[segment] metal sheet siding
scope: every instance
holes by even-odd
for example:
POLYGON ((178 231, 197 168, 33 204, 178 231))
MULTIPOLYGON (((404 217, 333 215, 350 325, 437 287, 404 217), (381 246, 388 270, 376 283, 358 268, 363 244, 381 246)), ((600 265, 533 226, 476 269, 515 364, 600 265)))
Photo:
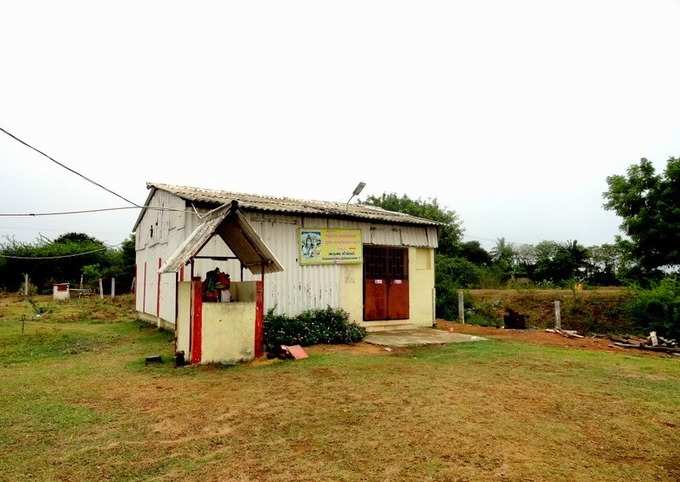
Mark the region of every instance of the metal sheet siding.
POLYGON ((363 243, 367 244, 371 244, 371 224, 366 222, 357 221, 340 219, 329 219, 328 222, 329 228, 348 228, 361 229, 362 233, 362 237, 363 243))
MULTIPOLYGON (((289 217, 282 223, 271 217, 254 216, 249 219, 255 229, 276 256, 284 268, 283 272, 265 275, 265 309, 275 308, 276 312, 294 315, 310 308, 323 308, 327 306, 339 307, 340 266, 334 265, 300 266, 298 262, 297 229, 302 220, 295 221, 289 217)), ((258 279, 258 276, 250 276, 250 279, 258 279)))
POLYGON ((436 227, 429 227, 425 229, 427 230, 428 243, 428 247, 434 248, 438 248, 438 231, 436 227))
POLYGON ((376 245, 395 246, 403 246, 400 228, 388 226, 386 227, 371 227, 371 242, 376 245))
MULTIPOLYGON (((184 214, 173 211, 147 210, 137 227, 136 236, 137 291, 136 296, 136 309, 152 316, 158 315, 167 322, 175 323, 175 279, 174 274, 160 276, 160 297, 157 304, 158 268, 158 259, 165 260, 184 238, 184 214), (146 286, 144 286, 144 266, 146 262, 146 286), (154 226, 154 237, 150 236, 151 226, 154 226)), ((149 204, 156 207, 165 207, 175 209, 185 209, 185 202, 180 198, 168 192, 156 191, 149 204)))
POLYGON ((419 227, 402 226, 400 229, 401 231, 401 240, 403 245, 417 247, 435 247, 430 245, 426 229, 419 227))
MULTIPOLYGON (((277 312, 293 315, 310 308, 339 307, 342 278, 342 265, 300 266, 298 262, 297 229, 302 226, 361 229, 364 244, 402 245, 433 248, 437 246, 437 231, 436 227, 392 225, 357 220, 247 211, 243 213, 283 266, 284 272, 265 275, 265 309, 275 308, 277 312)), ((158 279, 158 259, 165 261, 200 222, 197 216, 187 208, 184 200, 167 192, 157 191, 150 201, 151 205, 185 209, 189 211, 163 217, 159 215, 160 211, 147 210, 137 228, 137 310, 156 316, 156 287, 158 279), (150 225, 159 226, 158 239, 149 239, 150 225), (144 262, 147 266, 146 285, 144 286, 144 262), (146 304, 142 303, 146 291, 146 304)), ((175 274, 163 274, 161 278, 160 317, 170 323, 175 323, 175 274)), ((217 262, 210 260, 196 260, 194 275, 204 277, 207 271, 217 266, 229 274, 233 280, 240 281, 240 265, 238 261, 217 262)), ((220 237, 214 237, 200 253, 224 256, 233 255, 220 237)), ((251 274, 246 268, 243 280, 259 280, 261 276, 251 274)), ((189 266, 184 270, 184 279, 189 281, 189 266)))

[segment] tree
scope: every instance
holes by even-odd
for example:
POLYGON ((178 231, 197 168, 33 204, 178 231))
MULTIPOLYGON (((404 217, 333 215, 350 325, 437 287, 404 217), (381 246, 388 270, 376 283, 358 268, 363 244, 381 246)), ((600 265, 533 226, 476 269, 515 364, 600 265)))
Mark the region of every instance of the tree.
POLYGON ((442 318, 452 320, 456 318, 457 314, 457 289, 469 287, 479 284, 479 270, 474 264, 467 260, 462 258, 442 255, 437 255, 435 259, 436 305, 436 315, 442 318))
POLYGON ((119 292, 123 292, 130 286, 134 271, 135 260, 134 237, 125 241, 120 249, 109 248, 102 242, 84 233, 67 233, 52 241, 45 238, 41 238, 32 243, 18 242, 10 237, 0 244, 0 251, 3 255, 37 259, 3 258, 0 264, 0 288, 17 290, 23 278, 23 273, 29 273, 32 283, 42 290, 49 290, 53 282, 66 282, 79 283, 81 274, 85 275, 86 279, 95 280, 100 276, 108 278, 114 276, 121 281, 119 292))
POLYGON ((502 237, 497 239, 495 247, 490 251, 491 258, 494 264, 500 268, 505 274, 511 274, 513 267, 514 251, 512 245, 506 242, 505 238, 502 237))
POLYGON ((552 241, 543 241, 535 246, 535 250, 536 262, 533 276, 536 281, 546 281, 560 283, 572 279, 584 280, 586 276, 587 270, 588 250, 576 241, 569 241, 563 244, 552 241))
POLYGON ((491 264, 491 256, 481 245, 478 241, 469 241, 461 244, 458 249, 459 256, 477 265, 486 266, 491 264))
POLYGON ((379 196, 370 196, 364 201, 368 204, 380 207, 387 210, 400 212, 428 219, 442 223, 439 229, 439 242, 438 253, 444 255, 452 256, 457 255, 463 231, 462 224, 456 212, 442 207, 438 203, 436 199, 423 200, 421 199, 414 200, 405 195, 400 196, 395 193, 384 193, 379 196))
POLYGON ((534 246, 530 244, 518 244, 513 246, 515 270, 522 276, 532 277, 536 261, 536 250, 534 246))
POLYGON ((628 239, 617 238, 617 242, 629 248, 633 258, 638 261, 642 272, 650 273, 659 268, 676 272, 680 266, 680 158, 670 158, 663 173, 657 174, 651 162, 643 157, 638 164, 634 164, 628 168, 626 175, 615 175, 607 178, 608 190, 603 194, 606 201, 605 208, 613 211, 622 218, 621 229, 628 239))

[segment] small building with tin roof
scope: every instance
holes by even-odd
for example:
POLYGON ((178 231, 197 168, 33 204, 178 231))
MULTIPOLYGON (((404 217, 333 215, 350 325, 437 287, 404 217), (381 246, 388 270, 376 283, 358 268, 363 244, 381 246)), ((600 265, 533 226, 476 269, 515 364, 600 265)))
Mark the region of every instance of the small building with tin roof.
POLYGON ((136 308, 140 317, 177 332, 177 349, 184 352, 188 360, 203 362, 245 360, 257 356, 263 313, 268 310, 293 315, 312 308, 341 308, 349 313, 350 319, 370 331, 431 326, 434 321, 434 252, 438 244, 438 222, 368 205, 274 197, 148 182, 149 196, 133 228, 136 235, 136 308), (235 312, 249 313, 252 307, 257 319, 252 333, 247 314, 242 324, 244 341, 256 337, 252 352, 244 352, 235 347, 230 359, 226 359, 206 343, 233 343, 235 336, 232 332, 220 335, 218 327, 229 326, 235 312), (206 296, 206 284, 216 273, 230 280, 229 303, 206 296), (214 319, 213 334, 193 332, 197 308, 214 319))

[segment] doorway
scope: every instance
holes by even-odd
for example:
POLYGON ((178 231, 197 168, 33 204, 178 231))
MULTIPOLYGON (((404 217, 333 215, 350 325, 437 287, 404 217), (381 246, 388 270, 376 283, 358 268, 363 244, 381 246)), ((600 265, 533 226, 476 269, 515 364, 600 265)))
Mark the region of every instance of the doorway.
POLYGON ((364 321, 393 320, 409 319, 408 248, 401 248, 381 246, 364 246, 364 321))

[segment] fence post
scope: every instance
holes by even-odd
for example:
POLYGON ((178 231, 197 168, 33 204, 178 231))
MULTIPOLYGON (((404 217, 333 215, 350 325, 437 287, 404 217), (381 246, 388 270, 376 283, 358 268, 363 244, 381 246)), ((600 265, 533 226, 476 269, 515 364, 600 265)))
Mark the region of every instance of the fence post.
POLYGON ((555 329, 560 330, 561 328, 561 320, 560 301, 555 299, 554 303, 555 315, 555 329))
POLYGON ((465 325, 464 297, 464 293, 463 290, 458 290, 458 314, 459 322, 465 325))
POLYGON ((101 278, 99 278, 99 295, 100 299, 103 299, 103 282, 101 278))
POLYGON ((112 277, 111 280, 111 298, 114 299, 115 297, 115 277, 112 277))
POLYGON ((83 279, 84 277, 81 273, 80 282, 79 289, 82 290, 83 288, 83 279))
POLYGON ((24 276, 24 296, 28 297, 29 291, 28 285, 29 283, 29 277, 28 273, 25 273, 24 276))

